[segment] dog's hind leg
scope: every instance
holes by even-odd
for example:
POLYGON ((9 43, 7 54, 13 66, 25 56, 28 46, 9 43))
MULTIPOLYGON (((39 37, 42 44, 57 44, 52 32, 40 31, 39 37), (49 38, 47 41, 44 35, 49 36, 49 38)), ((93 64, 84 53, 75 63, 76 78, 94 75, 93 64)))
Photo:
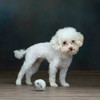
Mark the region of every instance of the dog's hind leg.
POLYGON ((23 64, 19 73, 18 74, 17 80, 16 81, 16 85, 21 85, 21 83, 22 79, 29 68, 31 68, 31 67, 36 60, 36 59, 33 58, 33 60, 31 59, 26 60, 28 59, 26 59, 23 64))
POLYGON ((27 70, 26 75, 26 84, 28 85, 32 85, 31 78, 33 74, 37 72, 40 65, 42 61, 42 59, 40 58, 36 60, 36 61, 32 66, 32 67, 27 70))

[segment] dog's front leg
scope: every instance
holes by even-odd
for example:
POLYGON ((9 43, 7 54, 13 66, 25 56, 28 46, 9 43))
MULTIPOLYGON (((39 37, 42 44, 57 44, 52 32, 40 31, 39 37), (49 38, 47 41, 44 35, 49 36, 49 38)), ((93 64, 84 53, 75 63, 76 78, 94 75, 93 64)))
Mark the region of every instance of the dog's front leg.
POLYGON ((69 68, 62 68, 60 69, 59 80, 62 86, 67 87, 69 87, 69 83, 66 82, 66 76, 68 69, 69 68))
POLYGON ((56 79, 57 67, 54 63, 50 63, 49 68, 49 78, 50 86, 53 87, 58 87, 58 85, 56 83, 56 79))

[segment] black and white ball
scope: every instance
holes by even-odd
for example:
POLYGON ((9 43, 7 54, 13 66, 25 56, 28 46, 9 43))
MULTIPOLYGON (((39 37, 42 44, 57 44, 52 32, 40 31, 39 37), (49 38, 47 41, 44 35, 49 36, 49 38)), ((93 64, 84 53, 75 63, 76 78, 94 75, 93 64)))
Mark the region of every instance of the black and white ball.
POLYGON ((42 90, 45 90, 46 88, 46 82, 42 79, 38 79, 34 81, 34 86, 35 90, 40 90, 38 91, 42 90))

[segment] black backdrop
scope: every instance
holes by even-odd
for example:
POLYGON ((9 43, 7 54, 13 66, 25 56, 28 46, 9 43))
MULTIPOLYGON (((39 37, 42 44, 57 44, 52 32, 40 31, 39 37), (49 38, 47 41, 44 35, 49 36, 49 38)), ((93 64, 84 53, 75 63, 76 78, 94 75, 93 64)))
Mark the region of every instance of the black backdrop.
MULTIPOLYGON (((41 42, 49 41, 52 36, 54 35, 57 30, 57 29, 69 26, 74 27, 79 31, 81 31, 85 38, 84 46, 80 49, 80 52, 76 55, 75 55, 72 63, 69 69, 70 70, 100 70, 100 19, 100 0, 0 0, 0 70, 18 70, 20 67, 24 59, 20 61, 14 58, 13 54, 13 50, 22 48, 26 48, 36 43, 41 42)), ((40 68, 42 70, 47 70, 48 68, 48 64, 46 60, 45 62, 43 62, 40 68)))

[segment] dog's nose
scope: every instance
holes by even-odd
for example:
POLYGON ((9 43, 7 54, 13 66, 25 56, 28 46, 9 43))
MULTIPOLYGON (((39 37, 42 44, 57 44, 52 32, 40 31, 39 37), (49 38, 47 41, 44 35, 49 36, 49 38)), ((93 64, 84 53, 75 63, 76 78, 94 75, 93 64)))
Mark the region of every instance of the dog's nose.
POLYGON ((73 49, 72 47, 69 48, 71 52, 73 49))

